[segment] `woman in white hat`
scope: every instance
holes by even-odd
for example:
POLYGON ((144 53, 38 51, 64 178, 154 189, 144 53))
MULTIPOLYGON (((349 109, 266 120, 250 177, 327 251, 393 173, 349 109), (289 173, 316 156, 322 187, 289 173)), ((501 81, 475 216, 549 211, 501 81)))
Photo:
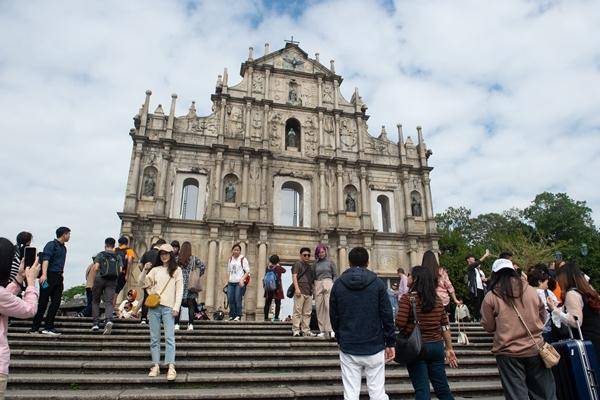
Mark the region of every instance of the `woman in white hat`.
POLYGON ((160 357, 161 321, 164 329, 165 339, 165 364, 169 365, 167 378, 170 382, 176 379, 175 360, 175 342, 174 317, 178 315, 183 293, 183 278, 181 269, 177 266, 172 245, 164 244, 159 247, 159 260, 153 269, 151 263, 146 264, 139 278, 142 283, 142 287, 146 289, 149 294, 157 294, 161 297, 159 304, 153 308, 149 308, 148 315, 151 337, 151 352, 153 364, 149 374, 150 378, 160 375, 160 357))

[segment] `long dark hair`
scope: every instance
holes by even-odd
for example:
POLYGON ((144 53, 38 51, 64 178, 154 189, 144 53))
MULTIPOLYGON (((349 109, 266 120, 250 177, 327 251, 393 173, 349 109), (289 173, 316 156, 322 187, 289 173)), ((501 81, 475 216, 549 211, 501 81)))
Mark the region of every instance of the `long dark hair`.
POLYGON ((421 266, 426 268, 430 270, 437 284, 437 282, 440 272, 440 267, 437 259, 434 252, 428 249, 424 254, 422 260, 421 266))
POLYGON ((19 252, 19 258, 22 258, 24 255, 24 248, 30 244, 33 238, 31 233, 26 231, 22 231, 17 235, 16 240, 17 251, 19 252))
POLYGON ((182 243, 179 254, 178 255, 178 259, 179 265, 186 267, 189 263, 189 261, 192 255, 192 252, 191 243, 187 241, 186 241, 182 243))
MULTIPOLYGON (((167 267, 168 273, 172 278, 174 274, 178 267, 175 257, 173 252, 169 252, 170 256, 170 258, 167 267)), ((163 266, 163 263, 161 258, 160 255, 161 252, 159 250, 158 260, 156 264, 156 266, 163 266)))
POLYGON ((525 290, 521 277, 517 271, 513 268, 504 268, 492 274, 490 279, 489 290, 491 291, 506 302, 519 298, 521 299, 525 290), (514 286, 516 283, 516 289, 514 286))
POLYGON ((599 313, 600 311, 600 296, 596 291, 589 283, 586 279, 584 274, 577 265, 571 262, 566 262, 557 272, 557 280, 562 292, 562 300, 564 304, 566 294, 569 290, 574 289, 578 291, 594 312, 599 313))
POLYGON ((10 240, 2 237, 0 239, 0 286, 6 287, 9 282, 11 269, 14 256, 15 252, 15 247, 10 240))
POLYGON ((411 275, 413 281, 411 287, 411 291, 417 292, 421 301, 421 308, 424 313, 432 311, 436 304, 438 299, 436 289, 437 285, 431 270, 428 268, 421 266, 415 266, 412 270, 411 275))

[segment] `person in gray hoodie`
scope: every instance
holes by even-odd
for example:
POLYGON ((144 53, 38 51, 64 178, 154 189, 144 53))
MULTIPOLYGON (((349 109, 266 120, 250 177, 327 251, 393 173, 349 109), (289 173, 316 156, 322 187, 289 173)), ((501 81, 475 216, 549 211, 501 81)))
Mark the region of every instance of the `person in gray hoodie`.
POLYGON ((317 336, 327 339, 331 338, 332 334, 329 312, 329 302, 331 290, 335 279, 337 275, 337 268, 334 262, 329 257, 327 247, 323 244, 319 244, 315 250, 314 277, 315 277, 314 290, 316 313, 320 332, 317 336))
POLYGON ((345 400, 358 400, 360 395, 362 371, 365 372, 370 400, 388 400, 389 398, 385 392, 385 364, 395 358, 395 330, 390 303, 385 285, 374 272, 368 270, 369 255, 365 248, 357 247, 351 250, 348 256, 350 267, 334 282, 330 298, 330 318, 333 330, 340 349, 340 360, 345 400))

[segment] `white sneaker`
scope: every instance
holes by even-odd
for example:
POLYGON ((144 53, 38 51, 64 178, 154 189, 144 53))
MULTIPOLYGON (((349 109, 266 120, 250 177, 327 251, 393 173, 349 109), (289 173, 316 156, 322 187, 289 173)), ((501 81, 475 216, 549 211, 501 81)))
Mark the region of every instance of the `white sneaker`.
POLYGON ((44 329, 43 331, 42 329, 42 334, 53 336, 57 336, 62 334, 54 329, 44 329))
POLYGON ((180 330, 180 325, 179 324, 175 324, 174 328, 176 331, 180 330))
POLYGON ((188 324, 187 331, 193 331, 194 329, 192 324, 188 324))
POLYGON ((238 316, 234 318, 233 321, 241 321, 241 318, 238 316))
POLYGON ((147 325, 147 321, 145 320, 141 320, 140 323, 140 325, 147 325))
POLYGON ((317 335, 311 331, 307 331, 309 332, 305 332, 304 331, 303 336, 308 337, 316 337, 317 335))
POLYGON ((330 333, 330 337, 333 338, 335 338, 335 334, 332 330, 330 333))
POLYGON ((103 333, 103 335, 110 335, 112 331, 113 323, 110 321, 108 321, 105 326, 103 333))
POLYGON ((150 377, 155 377, 159 376, 160 372, 160 368, 159 365, 155 364, 150 370, 149 374, 147 375, 150 377))
POLYGON ((319 332, 321 333, 317 334, 317 337, 322 338, 323 338, 325 337, 325 333, 324 332, 319 332))
POLYGON ((94 332, 99 330, 99 326, 96 324, 92 326, 91 331, 95 331, 94 332))

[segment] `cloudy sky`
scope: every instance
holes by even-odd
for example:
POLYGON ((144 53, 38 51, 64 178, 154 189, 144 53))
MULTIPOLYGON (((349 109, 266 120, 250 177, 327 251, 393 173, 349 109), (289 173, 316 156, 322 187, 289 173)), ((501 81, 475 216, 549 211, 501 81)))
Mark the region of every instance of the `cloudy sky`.
POLYGON ((118 236, 120 222, 115 212, 122 210, 131 149, 128 132, 147 88, 152 90, 151 111, 161 102, 167 110, 171 93, 179 94, 177 115, 185 115, 192 99, 196 101, 199 115, 209 114, 216 76, 228 67, 231 83, 239 82, 238 69, 250 45, 260 57, 266 41, 277 51, 292 34, 308 54, 320 53, 323 63, 336 59, 336 71, 345 78, 341 91, 349 99, 356 85, 369 108, 371 134, 377 134, 383 123, 394 138, 396 122, 403 124, 407 136, 422 124, 428 146, 434 150, 432 184, 435 211, 464 204, 476 213, 526 206, 540 191, 565 191, 575 199, 588 201, 598 223, 600 216, 600 2, 590 0, 414 1, 205 1, 9 1, 0 1, 0 95, 2 151, 0 162, 5 190, 0 201, 0 235, 13 239, 21 229, 34 232, 34 244, 41 248, 60 224, 73 228, 67 265, 66 287, 83 282, 83 271, 90 257, 102 248, 105 236, 118 236))

